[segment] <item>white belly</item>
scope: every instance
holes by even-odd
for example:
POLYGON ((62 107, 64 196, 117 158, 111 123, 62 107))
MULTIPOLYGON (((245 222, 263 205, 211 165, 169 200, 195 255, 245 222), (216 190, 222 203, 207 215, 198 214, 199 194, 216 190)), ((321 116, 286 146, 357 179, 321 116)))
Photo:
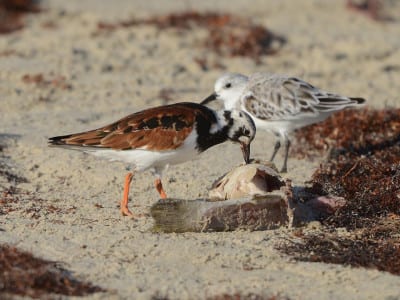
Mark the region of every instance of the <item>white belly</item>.
POLYGON ((290 119, 280 120, 262 120, 255 117, 250 114, 256 126, 257 130, 264 130, 269 131, 282 136, 287 134, 297 129, 316 123, 320 122, 324 120, 332 114, 331 112, 327 113, 322 113, 311 115, 297 115, 290 119))
POLYGON ((122 150, 102 149, 89 150, 85 152, 98 157, 112 161, 120 161, 132 165, 133 169, 137 171, 143 171, 152 168, 161 169, 168 165, 172 165, 195 159, 199 154, 198 150, 195 148, 197 135, 194 130, 179 148, 171 150, 161 151, 154 151, 143 149, 122 150))

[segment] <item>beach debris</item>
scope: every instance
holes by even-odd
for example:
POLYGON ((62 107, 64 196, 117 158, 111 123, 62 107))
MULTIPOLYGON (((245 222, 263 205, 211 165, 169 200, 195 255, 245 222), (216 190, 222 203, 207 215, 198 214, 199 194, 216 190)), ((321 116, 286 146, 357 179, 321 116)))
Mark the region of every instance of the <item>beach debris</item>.
POLYGON ((11 295, 28 296, 26 297, 41 298, 50 294, 54 294, 70 296, 82 296, 100 292, 105 292, 106 290, 89 282, 80 281, 72 276, 70 271, 66 270, 61 267, 59 262, 54 262, 35 257, 30 253, 21 250, 9 245, 0 245, 0 295, 3 295, 7 300, 11 295))
POLYGON ((381 220, 380 224, 369 228, 358 229, 354 231, 341 233, 331 229, 320 230, 315 232, 305 231, 300 227, 294 234, 293 239, 278 244, 276 248, 289 255, 293 256, 295 260, 302 261, 319 262, 339 264, 376 269, 398 275, 400 275, 400 240, 399 236, 400 228, 400 217, 395 220, 381 220))
MULTIPOLYGON (((97 30, 94 34, 95 36, 105 32, 113 31, 119 28, 123 28, 142 25, 151 25, 155 26, 160 30, 164 30, 170 28, 174 28, 184 32, 199 27, 204 28, 208 31, 208 35, 204 40, 203 45, 221 56, 226 56, 230 57, 237 56, 248 57, 253 59, 257 63, 261 63, 261 57, 265 55, 272 55, 278 52, 286 42, 285 38, 272 32, 263 26, 256 24, 249 19, 242 18, 234 15, 211 12, 202 13, 194 11, 188 11, 184 12, 176 13, 144 19, 133 19, 114 23, 98 22, 97 30)), ((201 58, 196 58, 195 61, 201 65, 203 69, 215 66, 220 68, 220 65, 211 64, 205 67, 205 60, 201 58)))
POLYGON ((334 213, 321 220, 322 225, 319 230, 312 232, 297 231, 292 241, 279 245, 279 249, 298 260, 334 263, 372 268, 400 275, 400 117, 400 109, 373 110, 369 109, 354 111, 340 112, 321 124, 304 128, 302 134, 310 138, 315 137, 318 146, 318 136, 337 137, 337 141, 328 139, 331 149, 330 153, 327 159, 313 175, 306 192, 318 195, 328 195, 342 198, 347 200, 334 213))
POLYGON ((284 181, 279 175, 274 165, 270 162, 254 161, 250 164, 237 166, 215 182, 209 192, 209 198, 193 200, 173 199, 161 200, 151 207, 151 214, 154 220, 154 230, 164 232, 182 232, 191 231, 195 232, 214 231, 229 231, 241 229, 252 230, 260 230, 275 229, 281 226, 298 226, 311 221, 318 220, 336 212, 347 201, 338 197, 323 196, 307 193, 304 188, 293 188, 290 180, 284 181))
POLYGON ((207 48, 212 50, 221 56, 236 57, 234 56, 248 57, 253 59, 257 64, 261 63, 261 57, 267 55, 272 55, 277 53, 282 47, 286 43, 286 39, 273 33, 261 25, 257 25, 243 21, 233 20, 233 21, 224 26, 218 26, 209 29, 209 37, 204 41, 207 48))
POLYGON ((299 158, 311 158, 315 156, 320 156, 325 152, 330 151, 331 155, 335 155, 341 152, 345 149, 358 149, 359 154, 367 154, 373 149, 396 143, 400 135, 400 108, 390 108, 379 110, 368 108, 354 110, 344 110, 334 114, 322 122, 305 127, 300 130, 295 131, 295 136, 296 142, 292 144, 291 153, 299 158))
POLYGON ((262 163, 260 161, 256 162, 253 161, 251 164, 242 165, 233 169, 216 181, 213 184, 209 193, 210 199, 220 200, 235 199, 246 197, 250 197, 265 196, 275 190, 279 190, 282 186, 286 186, 284 182, 277 171, 274 164, 266 161, 262 163))
POLYGON ((22 81, 27 84, 34 84, 38 87, 42 88, 46 87, 50 87, 59 88, 64 90, 73 88, 72 87, 72 85, 68 83, 66 77, 61 75, 57 75, 51 74, 46 78, 42 73, 39 73, 35 74, 26 74, 22 76, 22 81))
POLYGON ((216 201, 222 201, 227 199, 254 198, 256 199, 268 196, 277 191, 283 191, 282 198, 284 204, 281 208, 280 214, 288 216, 286 224, 290 227, 295 226, 300 226, 309 222, 322 220, 333 214, 340 208, 347 204, 345 198, 331 195, 327 193, 319 194, 306 187, 300 186, 293 187, 290 179, 283 180, 280 176, 274 164, 269 161, 253 160, 252 164, 242 165, 233 169, 215 182, 209 192, 209 199, 216 201))
POLYGON ((11 212, 16 210, 15 205, 18 201, 18 199, 14 196, 16 188, 12 186, 8 188, 3 190, 0 195, 0 216, 5 215, 11 212))
POLYGON ((189 200, 177 199, 171 199, 161 200, 152 206, 151 211, 151 215, 155 221, 153 230, 157 232, 199 232, 222 231, 230 231, 242 229, 251 230, 258 230, 275 229, 287 223, 285 204, 282 200, 282 194, 272 195, 253 199, 249 198, 245 199, 232 199, 224 201, 210 201, 206 199, 189 200))
POLYGON ((0 57, 16 56, 23 57, 23 54, 13 49, 7 49, 9 50, 0 51, 0 57))
POLYGON ((346 3, 347 8, 354 11, 362 13, 366 15, 372 19, 376 21, 382 21, 390 19, 389 17, 384 15, 383 12, 383 1, 381 0, 347 0, 346 3))
POLYGON ((171 232, 181 232, 192 231, 196 232, 213 231, 230 231, 239 229, 256 230, 272 229, 287 224, 288 220, 285 189, 285 184, 274 169, 259 163, 250 163, 252 164, 238 166, 215 182, 210 192, 210 199, 185 200, 179 199, 173 199, 161 200, 151 208, 151 214, 155 222, 154 231, 171 232))
POLYGON ((40 0, 2 0, 0 3, 0 34, 8 34, 15 31, 22 29, 25 25, 23 19, 24 15, 28 13, 37 13, 41 11, 40 4, 40 0))
POLYGON ((41 218, 45 218, 51 214, 61 215, 70 214, 75 214, 77 207, 73 206, 69 207, 59 207, 52 204, 47 204, 46 200, 40 197, 38 193, 24 190, 18 187, 16 183, 13 183, 16 185, 12 185, 4 189, 0 194, 0 215, 6 215, 15 211, 17 211, 23 215, 27 219, 36 220, 41 218), (22 203, 27 203, 29 204, 22 205, 22 203))
POLYGON ((206 300, 290 300, 290 298, 283 296, 279 294, 275 295, 269 295, 253 293, 253 292, 245 294, 246 293, 242 293, 236 292, 238 293, 231 294, 227 293, 217 294, 206 298, 206 300))
POLYGON ((381 149, 370 149, 370 154, 363 154, 359 153, 360 149, 353 149, 338 156, 323 164, 314 174, 311 181, 312 187, 309 189, 313 192, 321 195, 329 193, 347 199, 347 203, 335 214, 324 220, 327 225, 338 227, 345 227, 349 230, 370 226, 379 221, 379 218, 385 218, 389 213, 400 217, 400 135, 395 145, 380 145, 381 149))

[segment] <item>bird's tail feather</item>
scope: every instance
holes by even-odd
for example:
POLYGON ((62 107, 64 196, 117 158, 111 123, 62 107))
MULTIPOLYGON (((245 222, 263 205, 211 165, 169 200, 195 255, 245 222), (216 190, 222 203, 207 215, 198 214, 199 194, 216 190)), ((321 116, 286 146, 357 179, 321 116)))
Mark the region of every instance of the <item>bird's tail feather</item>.
POLYGON ((357 106, 358 105, 362 105, 366 103, 366 100, 364 98, 356 97, 351 97, 349 98, 353 101, 356 101, 357 106))
POLYGON ((48 141, 49 145, 59 146, 60 145, 65 145, 67 144, 66 140, 72 136, 70 133, 69 135, 59 136, 49 138, 48 141))

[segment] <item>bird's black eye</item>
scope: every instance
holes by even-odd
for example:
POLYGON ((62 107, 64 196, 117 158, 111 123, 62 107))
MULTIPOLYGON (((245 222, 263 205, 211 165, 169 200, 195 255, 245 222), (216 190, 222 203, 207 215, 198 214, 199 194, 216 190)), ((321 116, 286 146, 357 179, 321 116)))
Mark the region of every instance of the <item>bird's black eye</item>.
POLYGON ((231 83, 227 83, 226 85, 225 83, 225 88, 230 88, 231 87, 231 83))

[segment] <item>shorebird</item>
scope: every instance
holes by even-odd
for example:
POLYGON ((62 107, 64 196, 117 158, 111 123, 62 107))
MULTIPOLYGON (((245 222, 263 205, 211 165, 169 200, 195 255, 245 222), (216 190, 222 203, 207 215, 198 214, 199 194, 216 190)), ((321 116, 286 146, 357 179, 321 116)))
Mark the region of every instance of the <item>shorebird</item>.
POLYGON ((215 111, 205 106, 195 103, 185 102, 151 108, 131 114, 113 123, 100 128, 88 131, 49 138, 49 145, 78 150, 112 161, 121 161, 131 166, 132 171, 126 175, 123 196, 120 206, 122 215, 133 216, 128 207, 128 200, 130 185, 134 173, 150 169, 155 176, 155 187, 162 199, 167 198, 161 182, 162 173, 170 165, 181 163, 193 159, 199 154, 211 147, 229 140, 240 144, 244 159, 247 164, 250 159, 250 144, 256 133, 255 124, 247 113, 236 110, 215 111))
POLYGON ((273 161, 277 152, 283 143, 285 147, 285 154, 284 161, 281 172, 287 172, 287 163, 290 144, 289 134, 294 130, 318 122, 323 121, 333 113, 340 110, 351 107, 357 107, 365 103, 365 99, 358 97, 347 97, 325 91, 318 88, 298 78, 285 75, 262 72, 255 73, 249 77, 236 73, 226 73, 216 80, 213 93, 201 102, 202 105, 207 105, 210 101, 219 100, 223 101, 225 109, 239 109, 249 113, 256 125, 257 129, 261 129, 272 132, 276 137, 276 141, 272 155, 270 160, 273 161))

